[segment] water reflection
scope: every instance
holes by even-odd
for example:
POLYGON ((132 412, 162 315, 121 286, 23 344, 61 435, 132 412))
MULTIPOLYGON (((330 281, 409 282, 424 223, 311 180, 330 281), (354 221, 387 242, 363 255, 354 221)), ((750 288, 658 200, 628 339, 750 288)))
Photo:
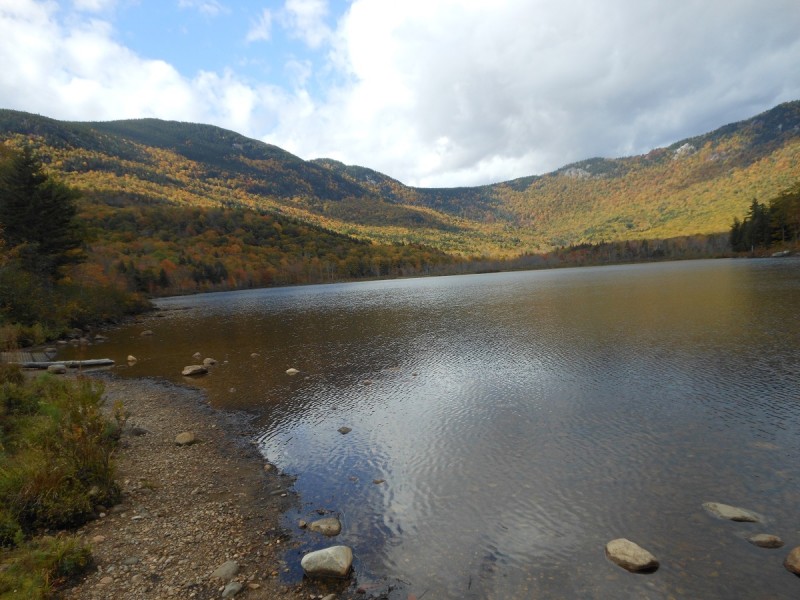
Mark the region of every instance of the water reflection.
MULTIPOLYGON (((210 376, 190 383, 207 389, 215 405, 251 410, 259 415, 264 453, 285 470, 299 475, 296 486, 306 504, 287 523, 323 508, 340 513, 345 527, 338 541, 355 547, 360 582, 385 577, 410 584, 401 591, 434 598, 604 598, 733 597, 755 588, 763 598, 797 597, 800 582, 781 569, 782 553, 753 548, 741 538, 752 526, 713 521, 698 508, 707 499, 740 504, 769 516, 768 529, 785 537, 788 547, 800 544, 793 512, 798 500, 800 331, 796 310, 800 282, 798 261, 712 261, 383 282, 221 294, 163 300, 164 317, 121 332, 98 352, 121 361, 129 352, 141 359, 126 374, 177 376, 195 350, 223 361, 210 376), (660 557, 663 567, 651 576, 631 576, 609 563, 601 551, 606 541, 622 535, 638 541, 660 557), (137 335, 143 327, 155 331, 151 338, 137 335), (288 367, 301 369, 295 378, 285 375, 288 367), (345 424, 353 430, 345 436, 336 430, 345 424)), ((311 549, 326 541, 297 531, 311 549)))

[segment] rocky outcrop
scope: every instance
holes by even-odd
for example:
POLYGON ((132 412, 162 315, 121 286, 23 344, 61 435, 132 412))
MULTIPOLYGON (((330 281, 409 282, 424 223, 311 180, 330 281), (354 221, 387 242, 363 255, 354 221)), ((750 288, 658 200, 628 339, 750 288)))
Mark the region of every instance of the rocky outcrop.
POLYGON ((348 575, 352 566, 353 557, 352 550, 346 546, 335 546, 312 552, 305 555, 301 561, 301 566, 308 577, 321 578, 332 577, 343 578, 348 575))
POLYGON ((659 563, 655 556, 637 544, 625 538, 618 538, 607 543, 605 550, 607 556, 612 562, 625 569, 632 572, 653 572, 659 567, 659 563))

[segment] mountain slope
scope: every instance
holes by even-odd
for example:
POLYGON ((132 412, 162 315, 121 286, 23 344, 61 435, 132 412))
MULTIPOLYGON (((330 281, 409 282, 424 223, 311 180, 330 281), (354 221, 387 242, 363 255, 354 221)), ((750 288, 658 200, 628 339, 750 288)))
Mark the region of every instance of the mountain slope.
POLYGON ((568 165, 551 173, 482 187, 429 189, 410 187, 378 171, 325 159, 305 161, 279 148, 214 126, 145 119, 95 123, 70 123, 14 111, 0 110, 0 139, 11 145, 34 144, 51 170, 61 173, 68 183, 82 189, 90 200, 113 206, 152 204, 247 207, 263 212, 284 215, 357 238, 382 242, 421 243, 459 254, 509 256, 577 243, 666 237, 726 231, 734 216, 743 216, 753 196, 763 202, 800 179, 800 102, 790 102, 747 120, 638 156, 616 159, 595 158, 568 165))

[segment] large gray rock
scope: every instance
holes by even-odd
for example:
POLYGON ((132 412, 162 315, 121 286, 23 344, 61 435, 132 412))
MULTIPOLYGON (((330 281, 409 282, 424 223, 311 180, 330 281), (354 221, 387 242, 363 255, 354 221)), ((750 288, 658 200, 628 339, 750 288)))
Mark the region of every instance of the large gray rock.
POLYGON ((197 376, 207 374, 208 370, 205 366, 201 365, 190 365, 183 368, 182 375, 187 376, 197 376))
POLYGON ((747 538, 749 542, 759 547, 766 548, 781 548, 784 544, 783 540, 779 537, 775 535, 767 534, 754 534, 747 538))
POLYGON ((786 558, 784 562, 785 568, 796 575, 800 576, 800 545, 791 550, 789 554, 786 558))
POLYGON ((761 516, 749 510, 715 502, 707 502, 702 505, 704 509, 713 515, 719 518, 740 522, 762 522, 761 516))
POLYGON ((606 554, 611 561, 623 568, 632 572, 650 572, 654 571, 659 567, 659 563, 655 556, 635 543, 625 538, 618 538, 607 543, 605 550, 606 554))
POLYGON ((342 578, 347 576, 351 569, 353 558, 352 550, 346 546, 336 546, 309 553, 304 556, 301 561, 301 566, 306 574, 310 577, 324 578, 327 577, 337 577, 342 578))
POLYGON ((308 525, 308 529, 321 533, 327 536, 337 536, 341 531, 341 522, 335 517, 321 519, 312 522, 308 525))
POLYGON ((239 572, 239 563, 234 560, 229 560, 218 567, 211 575, 211 577, 218 578, 227 581, 231 580, 239 572))

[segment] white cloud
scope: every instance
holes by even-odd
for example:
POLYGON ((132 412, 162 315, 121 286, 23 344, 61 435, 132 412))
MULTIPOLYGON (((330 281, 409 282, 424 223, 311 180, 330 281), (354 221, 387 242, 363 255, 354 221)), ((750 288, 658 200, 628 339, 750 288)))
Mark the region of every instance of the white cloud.
POLYGON ((268 41, 271 35, 272 17, 271 11, 268 9, 263 9, 258 18, 251 23, 251 26, 246 36, 246 42, 264 41, 268 41))
MULTIPOLYGON (((782 101, 799 99, 800 17, 795 0, 681 0, 674 2, 608 0, 601 5, 592 0, 353 0, 332 31, 328 4, 320 0, 287 0, 279 11, 261 13, 264 36, 274 20, 315 51, 307 55, 282 56, 283 69, 275 68, 280 50, 256 58, 272 76, 289 76, 283 87, 244 78, 231 71, 196 68, 197 77, 185 78, 167 61, 145 59, 122 44, 114 26, 87 13, 107 0, 80 0, 84 13, 63 13, 56 2, 27 0, 0 1, 0 106, 41 113, 56 118, 88 120, 153 116, 218 124, 281 146, 305 158, 327 156, 376 169, 415 185, 469 185, 541 173, 582 158, 640 153, 754 114, 782 101)), ((216 1, 179 0, 185 8, 225 7, 216 1)))
POLYGON ((319 48, 330 39, 331 31, 325 21, 329 13, 328 0, 287 0, 281 13, 281 22, 293 37, 300 39, 308 46, 313 49, 319 48))
POLYGON ((73 0, 73 5, 76 10, 87 12, 101 12, 109 10, 116 5, 116 0, 73 0))
POLYGON ((302 156, 331 155, 382 170, 405 181, 425 185, 477 184, 543 172, 594 155, 615 156, 639 152, 752 115, 781 101, 800 98, 800 80, 795 69, 800 59, 800 15, 794 0, 768 0, 768 7, 745 0, 682 0, 675 3, 578 0, 410 0, 388 3, 377 0, 355 0, 336 31, 332 61, 351 78, 348 84, 333 92, 301 123, 282 123, 278 138, 302 156))
POLYGON ((225 14, 230 12, 229 8, 216 0, 178 0, 178 4, 179 8, 196 10, 208 16, 216 16, 220 14, 225 14))
POLYGON ((106 21, 88 20, 76 23, 71 18, 69 30, 58 21, 58 7, 53 3, 37 3, 30 0, 16 0, 13 11, 0 11, 0 57, 15 57, 4 61, 6 68, 0 70, 0 106, 71 120, 103 120, 144 117, 153 117, 218 124, 255 137, 261 131, 274 125, 275 107, 281 104, 282 90, 267 86, 253 87, 244 83, 229 71, 221 74, 202 71, 193 79, 184 78, 173 66, 163 61, 143 59, 114 40, 114 30, 106 21))

